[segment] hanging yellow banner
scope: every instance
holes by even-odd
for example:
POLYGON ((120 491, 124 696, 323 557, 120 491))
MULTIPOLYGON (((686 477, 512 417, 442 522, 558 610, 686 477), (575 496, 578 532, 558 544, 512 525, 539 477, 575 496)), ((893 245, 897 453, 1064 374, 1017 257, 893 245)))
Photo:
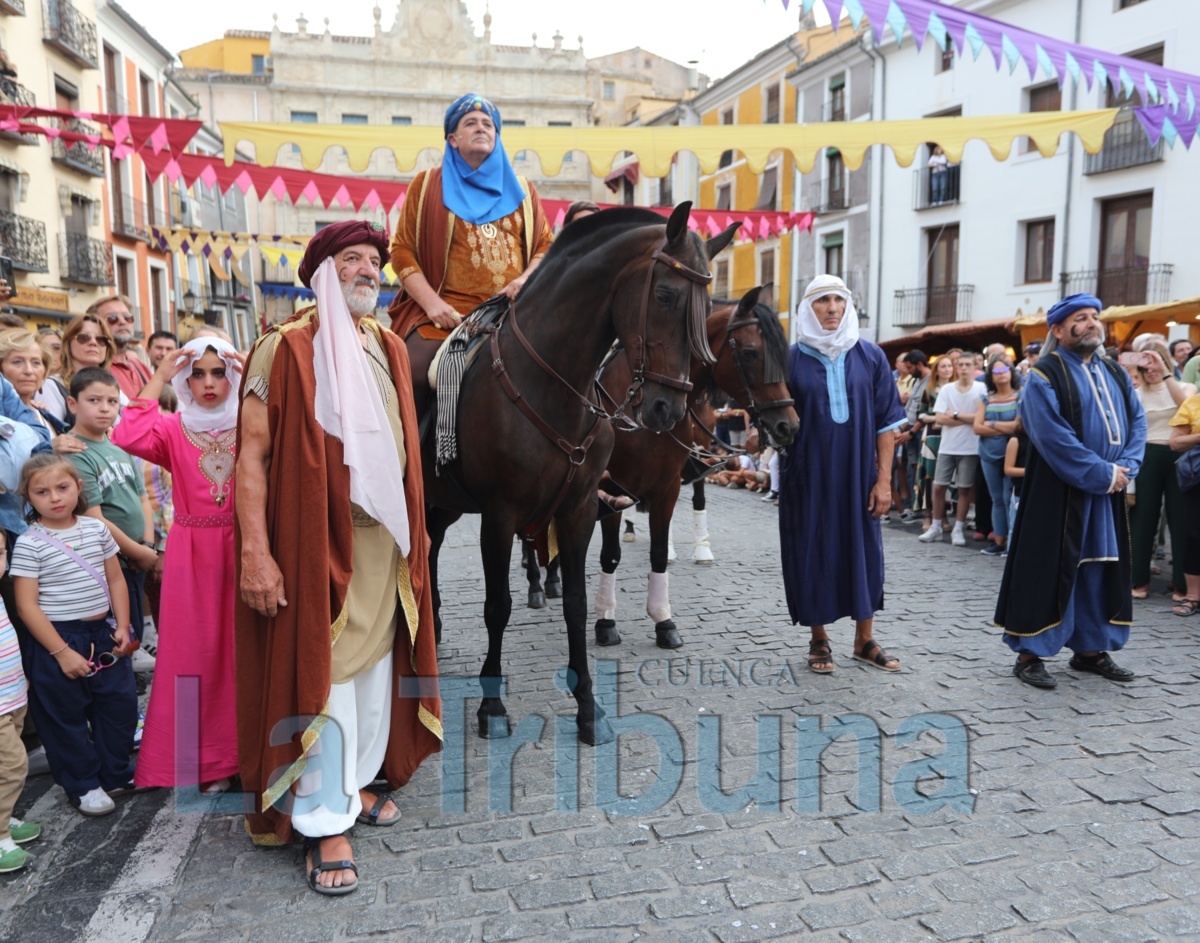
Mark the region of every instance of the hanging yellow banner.
MULTIPOLYGON (((636 153, 643 175, 662 178, 668 171, 675 153, 685 151, 695 154, 705 175, 717 172, 723 151, 736 150, 743 154, 752 173, 761 173, 773 151, 790 150, 802 172, 810 172, 821 150, 834 147, 841 152, 845 165, 852 170, 860 167, 868 148, 878 143, 889 146, 900 166, 910 166, 920 146, 930 141, 940 144, 951 162, 959 162, 968 139, 984 140, 997 160, 1006 160, 1016 137, 1030 136, 1044 157, 1055 153, 1062 133, 1077 133, 1088 153, 1097 153, 1118 112, 1114 109, 1030 113, 977 117, 944 117, 902 121, 832 122, 805 124, 729 125, 654 127, 507 127, 502 136, 509 155, 525 150, 537 152, 545 175, 557 175, 567 152, 586 152, 594 175, 606 176, 620 152, 636 153)), ((233 164, 236 149, 243 141, 253 146, 260 166, 273 166, 279 148, 288 143, 299 147, 304 168, 315 171, 329 148, 345 148, 352 171, 366 171, 371 154, 380 147, 392 150, 399 172, 411 172, 422 149, 444 150, 442 127, 423 126, 221 122, 227 166, 233 164)))

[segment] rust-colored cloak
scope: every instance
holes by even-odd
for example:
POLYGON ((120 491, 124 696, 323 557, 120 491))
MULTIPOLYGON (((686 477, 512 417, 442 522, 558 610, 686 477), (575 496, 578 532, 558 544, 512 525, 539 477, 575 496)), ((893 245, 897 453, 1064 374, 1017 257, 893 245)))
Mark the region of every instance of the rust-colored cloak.
MULTIPOLYGON (((331 645, 344 624, 346 594, 352 571, 353 530, 349 497, 349 468, 344 464, 342 442, 324 432, 315 417, 314 335, 318 323, 316 307, 308 307, 264 335, 257 343, 276 345, 269 386, 268 420, 274 442, 268 488, 267 525, 272 555, 282 571, 287 603, 274 618, 260 616, 238 597, 235 610, 237 717, 240 767, 247 804, 246 828, 256 844, 275 845, 293 840, 290 816, 272 804, 304 773, 305 755, 325 722, 331 679, 331 645)), ((387 354, 398 395, 408 461, 404 484, 411 538, 408 560, 402 557, 398 582, 401 598, 393 658, 393 694, 390 737, 383 767, 391 789, 404 785, 427 756, 441 749, 441 707, 436 684, 437 670, 419 444, 407 350, 397 336, 368 318, 363 323, 377 332, 387 354), (400 696, 400 677, 424 677, 420 698, 400 696)), ((241 585, 241 528, 235 523, 235 573, 241 585)))

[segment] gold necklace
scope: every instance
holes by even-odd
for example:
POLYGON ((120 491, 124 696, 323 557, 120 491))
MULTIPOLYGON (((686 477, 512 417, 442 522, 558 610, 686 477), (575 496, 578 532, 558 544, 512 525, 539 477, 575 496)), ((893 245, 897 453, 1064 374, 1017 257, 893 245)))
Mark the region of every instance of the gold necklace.
POLYGON ((236 437, 236 428, 217 436, 210 433, 196 434, 184 427, 183 431, 188 439, 201 453, 198 460, 198 467, 201 473, 212 485, 210 492, 218 507, 223 507, 229 496, 229 483, 233 476, 235 467, 234 448, 236 437))

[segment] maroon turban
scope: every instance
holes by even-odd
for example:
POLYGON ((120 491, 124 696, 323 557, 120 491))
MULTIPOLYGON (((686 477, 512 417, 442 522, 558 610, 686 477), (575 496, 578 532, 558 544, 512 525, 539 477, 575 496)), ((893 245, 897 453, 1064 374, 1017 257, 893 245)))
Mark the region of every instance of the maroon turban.
POLYGON ((379 250, 381 265, 386 263, 389 257, 389 242, 387 230, 380 223, 361 220, 347 220, 328 225, 313 237, 306 250, 298 272, 300 280, 305 287, 310 287, 311 278, 323 261, 349 246, 361 244, 373 245, 379 250))

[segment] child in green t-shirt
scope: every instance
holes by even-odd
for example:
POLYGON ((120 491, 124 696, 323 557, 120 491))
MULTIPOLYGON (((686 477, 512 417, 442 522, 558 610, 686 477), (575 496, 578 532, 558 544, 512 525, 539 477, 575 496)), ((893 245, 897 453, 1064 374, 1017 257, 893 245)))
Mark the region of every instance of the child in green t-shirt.
POLYGON ((143 626, 143 587, 146 573, 154 567, 157 561, 153 530, 153 518, 142 475, 136 469, 132 457, 109 440, 108 432, 117 419, 120 407, 120 390, 114 377, 107 369, 88 366, 72 376, 68 408, 77 416, 72 434, 80 441, 81 450, 69 453, 84 482, 89 515, 101 521, 109 528, 119 548, 121 565, 129 590, 132 629, 140 643, 143 626))

